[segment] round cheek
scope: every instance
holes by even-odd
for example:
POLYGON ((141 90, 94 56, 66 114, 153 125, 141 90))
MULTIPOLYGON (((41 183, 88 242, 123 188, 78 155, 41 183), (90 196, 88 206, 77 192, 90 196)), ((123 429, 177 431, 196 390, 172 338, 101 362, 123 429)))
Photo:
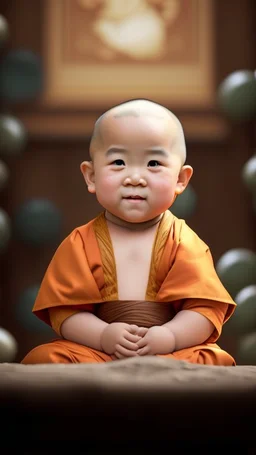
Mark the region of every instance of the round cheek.
POLYGON ((175 198, 175 193, 176 185, 170 183, 170 179, 162 179, 162 181, 152 189, 154 203, 153 205, 159 209, 163 211, 169 208, 172 204, 175 198))
POLYGON ((101 173, 97 173, 95 181, 96 185, 96 196, 98 200, 99 203, 104 207, 110 210, 112 206, 116 204, 117 186, 115 180, 112 176, 107 175, 103 172, 101 173))
POLYGON ((170 196, 174 191, 175 193, 176 185, 169 176, 161 175, 161 178, 154 179, 153 178, 151 182, 152 192, 159 195, 160 194, 166 197, 170 196))
POLYGON ((116 189, 117 185, 115 179, 112 177, 102 174, 97 176, 96 177, 96 190, 100 191, 102 193, 109 193, 115 189, 116 189))

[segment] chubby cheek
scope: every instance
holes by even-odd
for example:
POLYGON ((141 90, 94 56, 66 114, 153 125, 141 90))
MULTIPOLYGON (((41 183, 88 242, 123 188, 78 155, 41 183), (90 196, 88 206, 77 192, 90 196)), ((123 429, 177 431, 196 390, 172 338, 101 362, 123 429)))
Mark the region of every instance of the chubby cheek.
POLYGON ((157 199, 162 201, 166 204, 170 203, 171 204, 175 196, 175 193, 176 187, 175 183, 171 183, 169 178, 161 178, 163 179, 152 182, 152 189, 153 193, 157 199))
POLYGON ((95 176, 95 182, 96 190, 106 191, 111 189, 114 188, 116 179, 114 175, 110 175, 107 173, 102 172, 100 173, 96 173, 95 176))
POLYGON ((117 193, 118 184, 117 183, 115 176, 104 175, 103 173, 100 175, 96 176, 95 183, 96 194, 99 201, 101 200, 103 201, 113 199, 117 193))

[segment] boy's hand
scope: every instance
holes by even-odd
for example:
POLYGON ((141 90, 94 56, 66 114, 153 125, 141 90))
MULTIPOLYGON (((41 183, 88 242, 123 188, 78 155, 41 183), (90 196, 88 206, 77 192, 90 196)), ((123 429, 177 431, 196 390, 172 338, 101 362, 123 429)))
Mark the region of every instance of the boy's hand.
POLYGON ((142 337, 147 330, 139 327, 135 325, 131 325, 124 323, 120 323, 118 322, 109 324, 104 330, 101 337, 101 342, 102 350, 106 353, 112 355, 112 359, 122 359, 128 357, 132 357, 137 355, 138 346, 137 342, 141 340, 142 337))
POLYGON ((175 338, 173 334, 167 327, 161 326, 153 326, 147 330, 147 333, 136 343, 139 348, 136 353, 136 354, 140 356, 149 355, 164 354, 168 354, 173 352, 175 348, 175 338))

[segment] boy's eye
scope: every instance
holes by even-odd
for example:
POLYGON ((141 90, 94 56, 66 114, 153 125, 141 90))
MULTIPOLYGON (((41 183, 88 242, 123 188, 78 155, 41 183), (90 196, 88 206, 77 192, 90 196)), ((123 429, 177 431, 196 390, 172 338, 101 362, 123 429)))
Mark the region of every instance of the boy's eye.
POLYGON ((155 160, 150 160, 148 164, 149 167, 157 167, 161 165, 161 163, 159 161, 155 160))
POLYGON ((125 164, 123 160, 122 159, 118 159, 114 161, 110 164, 114 164, 118 166, 124 166, 125 164))

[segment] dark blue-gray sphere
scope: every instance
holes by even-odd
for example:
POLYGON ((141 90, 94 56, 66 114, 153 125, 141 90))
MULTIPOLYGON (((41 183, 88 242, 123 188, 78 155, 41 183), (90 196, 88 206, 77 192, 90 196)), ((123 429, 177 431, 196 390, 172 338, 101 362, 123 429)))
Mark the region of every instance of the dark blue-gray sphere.
POLYGON ((232 73, 225 78, 220 85, 217 91, 217 102, 222 112, 232 121, 242 122, 252 120, 256 117, 256 75, 255 71, 247 70, 240 70, 232 73))
POLYGON ((25 148, 27 144, 27 132, 23 124, 20 120, 15 117, 11 115, 2 114, 0 117, 0 155, 7 156, 15 156, 20 154, 25 148))
POLYGON ((27 49, 15 49, 8 52, 0 61, 0 96, 6 101, 13 103, 29 101, 35 98, 41 93, 43 86, 43 74, 41 61, 38 55, 27 49))
POLYGON ((217 262, 216 266, 216 270, 219 277, 223 284, 226 288, 233 298, 244 288, 248 286, 252 285, 256 283, 256 254, 255 252, 245 248, 235 248, 227 251, 223 254, 217 262))
POLYGON ((21 205, 16 211, 13 218, 14 233, 20 240, 29 245, 36 246, 40 246, 55 243, 59 241, 62 222, 62 217, 60 212, 53 202, 47 199, 41 198, 35 198, 29 200, 21 205))

